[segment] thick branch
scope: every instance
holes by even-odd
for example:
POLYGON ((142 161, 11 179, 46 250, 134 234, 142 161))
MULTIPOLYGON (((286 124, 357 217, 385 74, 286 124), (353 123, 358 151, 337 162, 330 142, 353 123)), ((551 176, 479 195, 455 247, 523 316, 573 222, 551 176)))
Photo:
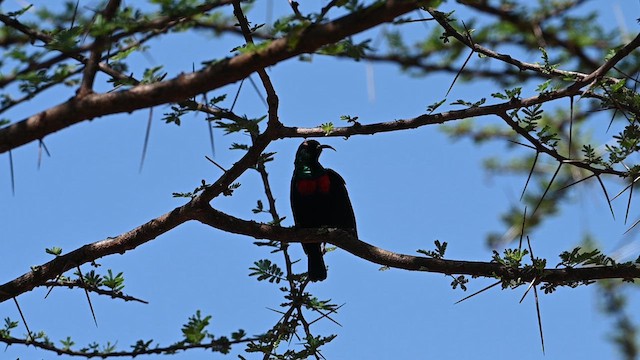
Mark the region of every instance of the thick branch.
POLYGON ((301 54, 312 52, 327 44, 334 43, 346 37, 363 31, 382 23, 392 21, 396 17, 417 8, 419 3, 412 1, 404 1, 373 5, 326 24, 309 27, 302 32, 272 42, 263 49, 222 60, 198 72, 182 75, 167 81, 138 86, 127 91, 101 94, 90 94, 80 99, 75 98, 12 125, 0 129, 0 153, 13 149, 82 121, 111 114, 129 112, 162 104, 181 101, 185 99, 223 86, 245 78, 255 71, 278 63, 301 54))
POLYGON ((303 229, 285 228, 239 219, 211 208, 208 203, 193 201, 120 236, 86 245, 40 266, 21 276, 0 286, 0 303, 29 291, 62 273, 77 266, 111 254, 123 253, 149 241, 185 222, 194 219, 212 227, 231 233, 246 235, 258 239, 265 239, 287 242, 328 242, 356 256, 374 263, 400 269, 448 274, 459 274, 488 277, 499 277, 505 280, 532 281, 535 277, 541 282, 559 284, 576 281, 583 281, 613 278, 629 279, 640 278, 640 268, 633 266, 615 266, 557 269, 545 269, 540 273, 525 270, 521 268, 516 269, 491 262, 461 261, 430 258, 396 253, 376 247, 352 237, 349 233, 338 229, 303 229))
POLYGON ((542 282, 557 284, 578 281, 583 281, 612 278, 640 278, 640 268, 633 266, 615 266, 557 269, 544 269, 541 274, 521 269, 516 269, 492 262, 462 261, 438 259, 396 253, 376 247, 353 237, 347 232, 337 229, 324 229, 320 230, 306 229, 282 228, 236 218, 218 211, 210 207, 205 207, 197 210, 196 219, 205 224, 227 232, 246 235, 259 239, 265 239, 289 242, 328 242, 356 256, 374 263, 399 269, 447 274, 460 274, 487 277, 499 277, 505 280, 521 280, 529 283, 536 277, 542 282))
POLYGON ((104 256, 118 253, 122 254, 127 251, 147 242, 185 222, 192 219, 188 215, 191 207, 187 204, 148 222, 134 229, 114 238, 110 238, 85 245, 67 254, 59 256, 45 264, 35 267, 30 271, 19 277, 0 286, 0 303, 31 290, 37 286, 41 285, 61 274, 80 265, 93 261, 104 256))

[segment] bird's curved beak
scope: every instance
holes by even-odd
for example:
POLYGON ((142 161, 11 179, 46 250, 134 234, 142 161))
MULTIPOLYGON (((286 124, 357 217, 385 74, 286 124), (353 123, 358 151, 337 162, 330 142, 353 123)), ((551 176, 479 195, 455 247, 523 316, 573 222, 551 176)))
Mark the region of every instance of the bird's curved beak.
POLYGON ((332 146, 328 145, 320 145, 319 148, 322 149, 328 148, 329 149, 333 149, 331 150, 336 151, 332 146))

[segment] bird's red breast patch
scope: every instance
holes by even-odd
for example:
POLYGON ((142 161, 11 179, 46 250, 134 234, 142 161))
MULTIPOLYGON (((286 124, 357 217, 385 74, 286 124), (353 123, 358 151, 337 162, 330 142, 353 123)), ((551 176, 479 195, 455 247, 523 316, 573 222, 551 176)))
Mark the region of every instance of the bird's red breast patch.
POLYGON ((328 175, 326 174, 314 179, 304 179, 298 180, 296 185, 298 192, 302 195, 310 195, 317 192, 324 193, 328 193, 330 189, 330 180, 328 175))

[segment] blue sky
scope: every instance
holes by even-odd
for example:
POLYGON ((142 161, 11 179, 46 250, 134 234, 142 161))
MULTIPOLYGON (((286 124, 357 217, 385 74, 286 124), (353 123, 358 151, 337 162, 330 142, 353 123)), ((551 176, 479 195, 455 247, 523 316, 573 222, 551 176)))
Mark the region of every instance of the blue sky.
MULTIPOLYGON (((51 259, 44 249, 53 246, 63 247, 64 252, 129 230, 184 203, 170 194, 193 190, 202 180, 214 181, 221 172, 203 157, 211 154, 206 125, 202 116, 187 116, 180 127, 160 121, 168 107, 156 107, 145 167, 138 171, 148 111, 114 115, 76 125, 44 139, 51 154, 37 170, 37 144, 29 144, 14 151, 16 194, 12 197, 7 154, 0 154, 0 238, 4 246, 0 256, 1 283, 12 279, 51 259)), ((128 253, 100 259, 101 271, 109 268, 126 275, 126 293, 150 301, 149 305, 126 303, 91 295, 99 326, 95 327, 83 292, 55 289, 46 301, 40 288, 18 298, 32 330, 45 330, 54 342, 71 335, 79 348, 93 341, 117 341, 122 349, 143 337, 165 345, 181 339, 180 326, 197 310, 213 316, 210 332, 222 336, 243 327, 250 335, 266 331, 280 316, 266 308, 276 308, 282 299, 276 287, 247 276, 254 261, 272 256, 264 249, 253 246, 251 238, 227 234, 194 222, 184 225, 128 253)), ((448 242, 447 258, 487 261, 492 251, 485 246, 486 233, 503 229, 498 216, 518 200, 525 178, 488 176, 482 168, 482 158, 512 150, 500 142, 477 147, 468 141, 451 141, 435 125, 416 130, 356 137, 319 139, 338 150, 322 154, 322 163, 340 172, 346 180, 356 214, 360 239, 388 250, 414 255, 417 249, 431 248, 435 239, 448 242)), ((335 317, 342 327, 323 320, 313 324, 316 334, 339 334, 322 352, 327 359, 387 359, 542 358, 533 297, 518 303, 524 289, 501 291, 496 289, 454 306, 454 302, 469 294, 449 288, 450 278, 438 274, 378 271, 379 267, 339 250, 328 254, 329 279, 309 286, 318 297, 345 305, 335 317)), ((390 65, 358 63, 315 56, 311 63, 290 60, 268 70, 280 99, 280 120, 287 125, 310 127, 331 121, 338 125, 340 115, 358 116, 363 124, 421 115, 427 106, 443 98, 452 76, 436 75, 425 78, 409 78, 390 65), (372 66, 375 82, 375 101, 367 93, 367 66, 372 66)), ((594 285, 540 296, 547 353, 545 359, 576 358, 616 358, 615 350, 607 340, 612 321, 598 312, 594 285)), ((625 202, 614 203, 619 220, 613 221, 600 191, 591 185, 574 190, 576 199, 531 236, 536 256, 555 261, 559 252, 576 246, 587 229, 605 243, 604 251, 615 251, 626 228, 622 221, 625 202)), ((135 57, 136 76, 145 68, 163 64, 170 77, 189 70, 200 61, 228 55, 230 49, 242 43, 239 37, 225 36, 221 42, 201 34, 177 34, 152 43, 149 55, 135 57)), ((301 139, 275 141, 267 150, 278 152, 267 168, 281 217, 286 215, 285 227, 293 224, 287 198, 294 154, 301 139)), ((214 199, 213 206, 241 218, 268 221, 267 216, 251 214, 257 199, 265 200, 257 173, 248 171, 239 180, 243 185, 229 198, 214 199)), ((620 6, 629 32, 637 32, 638 1, 615 1, 601 7, 602 23, 616 28, 615 6, 620 6)), ((71 96, 69 89, 48 91, 43 98, 16 108, 5 117, 20 119, 71 96)), ((232 142, 249 141, 241 136, 226 136, 215 130, 216 162, 229 168, 241 154, 227 150, 232 142)), ((238 113, 261 117, 267 110, 251 87, 245 83, 235 108, 238 113)), ((448 99, 475 99, 490 94, 488 83, 457 84, 448 99)), ((12 345, 1 358, 44 359, 65 358, 12 345)), ((0 303, 0 318, 20 318, 12 302, 0 303)), ((226 93, 228 107, 238 83, 209 93, 209 98, 226 93)), ((173 359, 210 359, 210 353, 194 351, 173 359)), ((490 284, 493 280, 480 279, 470 282, 470 292, 490 284)), ((257 9, 251 21, 262 22, 265 11, 257 9)), ((17 0, 3 3, 3 11, 15 10, 17 0)), ((450 1, 440 9, 447 11, 460 8, 450 1)), ((287 11, 284 0, 273 11, 277 14, 287 11)), ((292 245, 294 256, 304 257, 300 246, 292 245)), ((480 118, 477 123, 496 123, 498 119, 480 118)), ((638 304, 638 294, 630 292, 632 304, 638 304)), ((530 54, 527 61, 538 61, 539 54, 530 54)), ((424 33, 423 24, 417 24, 414 31, 424 33)), ((48 2, 35 0, 36 7, 48 2)))

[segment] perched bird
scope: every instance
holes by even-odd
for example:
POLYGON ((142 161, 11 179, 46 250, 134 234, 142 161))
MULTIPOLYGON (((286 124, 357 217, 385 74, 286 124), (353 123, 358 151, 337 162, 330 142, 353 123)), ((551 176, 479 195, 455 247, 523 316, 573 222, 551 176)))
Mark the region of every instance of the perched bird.
MULTIPOLYGON (((356 222, 352 206, 345 186, 345 182, 341 176, 333 170, 324 168, 319 162, 319 157, 323 149, 329 148, 335 151, 333 147, 326 145, 322 145, 316 140, 305 140, 298 148, 295 159, 295 167, 291 184, 291 204, 295 225, 300 228, 314 228, 325 227, 338 228, 350 231, 357 237, 356 222)), ((320 243, 302 243, 303 248, 308 258, 308 278, 312 281, 321 281, 327 278, 327 272, 323 258, 323 251, 320 243)))

